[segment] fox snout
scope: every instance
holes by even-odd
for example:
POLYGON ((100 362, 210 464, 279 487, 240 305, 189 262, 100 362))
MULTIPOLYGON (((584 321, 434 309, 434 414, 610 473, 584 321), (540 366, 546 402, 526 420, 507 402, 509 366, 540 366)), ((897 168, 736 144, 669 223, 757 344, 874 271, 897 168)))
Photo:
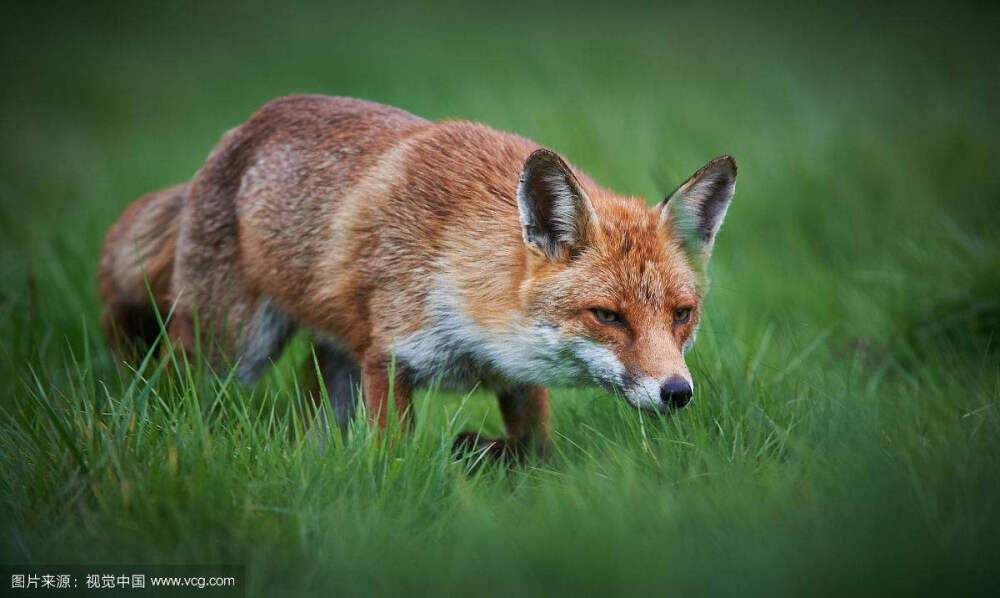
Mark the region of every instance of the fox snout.
POLYGON ((693 397, 693 385, 685 376, 678 374, 672 374, 663 379, 649 376, 636 379, 622 389, 622 393, 629 404, 644 411, 658 413, 669 413, 686 407, 691 401, 693 397))
POLYGON ((681 409, 688 405, 693 395, 693 389, 691 384, 679 376, 675 375, 667 379, 660 387, 660 401, 663 407, 667 409, 681 409))

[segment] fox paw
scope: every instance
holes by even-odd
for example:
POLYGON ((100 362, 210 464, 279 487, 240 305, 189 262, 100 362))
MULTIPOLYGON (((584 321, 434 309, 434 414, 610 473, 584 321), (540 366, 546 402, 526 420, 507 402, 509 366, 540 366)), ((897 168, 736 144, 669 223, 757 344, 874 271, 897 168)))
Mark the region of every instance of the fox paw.
POLYGON ((452 446, 452 453, 457 459, 472 456, 478 462, 486 459, 497 460, 514 455, 517 451, 513 451, 504 438, 493 438, 483 437, 471 432, 464 432, 457 436, 452 446))

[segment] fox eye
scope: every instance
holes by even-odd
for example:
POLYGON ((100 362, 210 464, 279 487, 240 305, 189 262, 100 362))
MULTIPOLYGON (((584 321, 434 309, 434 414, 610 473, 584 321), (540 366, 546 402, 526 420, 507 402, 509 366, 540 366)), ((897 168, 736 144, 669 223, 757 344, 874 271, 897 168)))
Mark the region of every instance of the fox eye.
POLYGON ((673 316, 673 322, 678 325, 687 323, 689 321, 692 309, 693 308, 687 307, 682 308, 674 309, 673 316))
POLYGON ((624 322, 624 318, 618 313, 614 311, 601 308, 591 308, 591 312, 594 317, 599 323, 607 325, 622 325, 624 322))

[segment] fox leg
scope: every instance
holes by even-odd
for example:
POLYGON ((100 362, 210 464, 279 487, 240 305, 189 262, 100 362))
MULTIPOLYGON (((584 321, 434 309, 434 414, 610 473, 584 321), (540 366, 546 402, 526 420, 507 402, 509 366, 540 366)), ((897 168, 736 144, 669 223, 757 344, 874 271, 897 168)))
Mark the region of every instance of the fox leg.
POLYGON ((240 149, 238 136, 230 134, 223 139, 188 185, 183 205, 178 218, 178 230, 171 282, 171 295, 174 299, 174 317, 183 349, 190 352, 196 342, 202 343, 197 349, 214 367, 226 368, 241 360, 240 378, 247 383, 254 382, 271 358, 279 353, 291 324, 247 276, 247 246, 253 249, 256 238, 241 233, 239 197, 241 181, 247 160, 245 153, 240 149), (192 327, 192 322, 197 322, 198 338, 184 332, 192 327))
POLYGON ((208 300, 199 306, 181 296, 167 324, 167 331, 175 359, 192 358, 199 353, 214 367, 225 368, 236 366, 235 372, 238 380, 245 385, 254 385, 269 365, 278 358, 296 328, 295 323, 267 300, 248 293, 211 295, 204 293, 208 300))
POLYGON ((316 363, 313 363, 312 354, 307 359, 305 365, 306 372, 315 382, 309 390, 309 396, 313 410, 313 416, 320 417, 322 425, 326 425, 326 413, 323 408, 321 390, 316 375, 316 364, 329 401, 332 415, 342 434, 346 433, 349 423, 353 419, 357 403, 357 390, 362 381, 361 368, 352 356, 331 343, 319 341, 314 344, 316 363))
POLYGON ((173 352, 173 359, 182 360, 187 356, 193 356, 195 352, 196 344, 195 326, 192 317, 186 313, 174 313, 167 323, 167 330, 170 347, 164 346, 163 351, 164 357, 169 357, 173 352))
POLYGON ((542 452, 546 451, 549 445, 551 424, 550 419, 549 394, 547 389, 535 386, 526 386, 498 393, 498 400, 507 433, 507 442, 518 449, 533 449, 542 452))
POLYGON ((507 433, 507 438, 483 438, 474 433, 462 433, 456 440, 453 446, 455 453, 484 452, 488 456, 496 458, 506 455, 519 457, 532 450, 542 456, 548 451, 550 440, 550 422, 549 395, 547 389, 536 386, 519 386, 500 391, 497 397, 507 433))
POLYGON ((407 429, 412 426, 413 418, 411 411, 411 389, 407 380, 398 370, 394 372, 391 390, 390 386, 390 360, 382 354, 366 355, 362 365, 363 394, 370 422, 377 425, 380 432, 384 432, 386 427, 390 392, 403 429, 407 429))

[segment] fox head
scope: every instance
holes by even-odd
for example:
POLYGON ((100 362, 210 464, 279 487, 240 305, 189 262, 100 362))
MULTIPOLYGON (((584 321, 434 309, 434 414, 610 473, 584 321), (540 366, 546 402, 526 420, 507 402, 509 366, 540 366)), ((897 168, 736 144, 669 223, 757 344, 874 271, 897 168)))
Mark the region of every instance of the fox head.
POLYGON ((560 358, 572 373, 619 395, 637 408, 660 411, 684 407, 692 399, 694 384, 684 358, 695 339, 707 285, 706 268, 715 239, 733 195, 737 168, 731 156, 717 157, 695 173, 673 193, 651 209, 642 200, 618 197, 575 175, 568 165, 555 153, 542 149, 531 154, 525 163, 518 186, 517 201, 526 254, 528 276, 521 289, 523 303, 534 319, 557 333, 560 358))

